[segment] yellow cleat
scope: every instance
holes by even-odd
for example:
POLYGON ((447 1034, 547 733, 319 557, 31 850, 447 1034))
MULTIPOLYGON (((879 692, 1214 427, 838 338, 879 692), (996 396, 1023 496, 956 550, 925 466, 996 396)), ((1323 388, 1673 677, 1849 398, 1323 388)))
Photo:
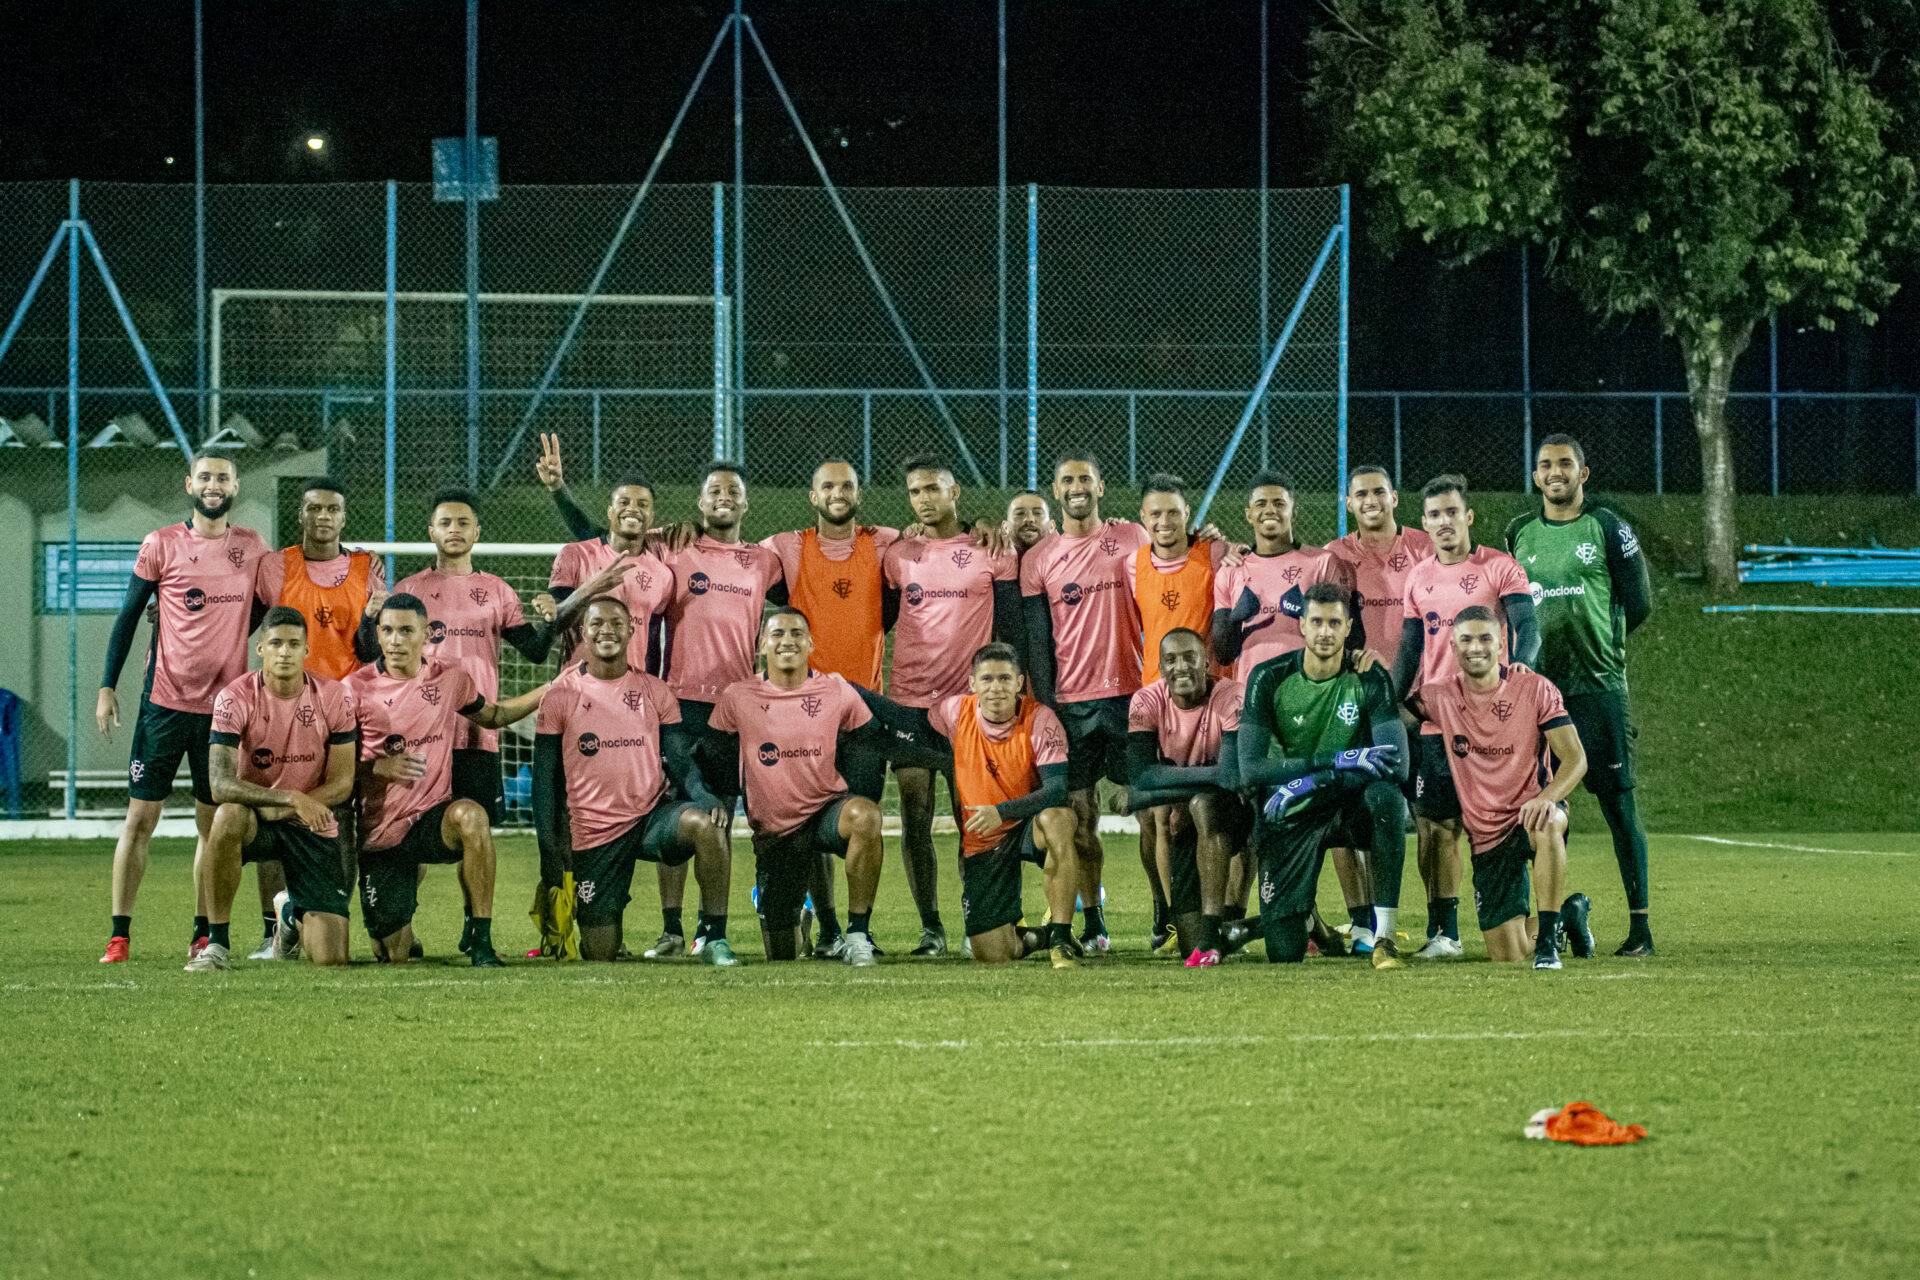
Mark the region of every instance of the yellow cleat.
POLYGON ((1400 969, 1405 967, 1405 963, 1401 957, 1397 944, 1393 938, 1380 934, 1376 939, 1371 955, 1371 963, 1374 970, 1400 969))
POLYGON ((1079 967, 1079 961, 1066 947, 1056 946, 1050 949, 1050 960, 1052 968, 1056 970, 1079 967))

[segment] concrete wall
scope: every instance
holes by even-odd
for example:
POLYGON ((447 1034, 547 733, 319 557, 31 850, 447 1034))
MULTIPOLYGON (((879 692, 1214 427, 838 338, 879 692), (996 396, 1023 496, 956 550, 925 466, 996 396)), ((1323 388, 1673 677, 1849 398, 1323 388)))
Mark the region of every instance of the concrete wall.
MULTIPOLYGON (((58 448, 0 448, 0 684, 22 698, 25 801, 30 807, 50 769, 64 769, 69 718, 68 625, 66 613, 37 614, 35 608, 40 542, 65 542, 68 530, 65 451, 58 448)), ((191 514, 184 490, 184 467, 175 447, 82 450, 80 472, 80 540, 136 541, 155 528, 191 514)), ((81 613, 78 634, 80 768, 124 770, 150 634, 144 622, 118 685, 124 722, 111 743, 103 741, 92 720, 113 614, 81 613)), ((287 453, 243 450, 232 454, 240 468, 240 493, 234 508, 234 522, 259 530, 273 546, 281 545, 275 514, 278 477, 324 473, 324 452, 287 453)), ((125 797, 98 792, 90 801, 83 792, 82 807, 112 807, 125 797)))

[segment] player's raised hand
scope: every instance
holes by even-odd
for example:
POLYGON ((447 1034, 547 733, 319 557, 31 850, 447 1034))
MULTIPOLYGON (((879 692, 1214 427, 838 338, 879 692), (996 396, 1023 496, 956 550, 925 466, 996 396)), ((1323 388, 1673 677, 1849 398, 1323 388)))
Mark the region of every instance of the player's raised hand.
POLYGON ((996 805, 983 805, 981 806, 966 806, 967 817, 965 823, 965 829, 972 834, 983 836, 991 834, 1002 826, 1004 822, 996 805))
POLYGON ((1241 543, 1225 542, 1223 554, 1220 563, 1221 567, 1232 567, 1243 563, 1246 557, 1251 551, 1251 547, 1247 544, 1241 543))
POLYGON ((565 485, 559 438, 557 433, 541 432, 539 438, 540 452, 536 460, 536 473, 540 484, 550 492, 562 489, 565 485))
POLYGON ((590 600, 596 596, 612 591, 622 582, 632 565, 633 558, 630 552, 622 552, 580 586, 575 593, 585 599, 590 600))
POLYGON ((373 776, 387 782, 407 783, 419 780, 426 775, 426 760, 424 755, 415 754, 385 755, 376 760, 370 771, 373 776))
POLYGON ((555 618, 557 611, 557 603, 551 593, 547 591, 542 591, 535 594, 531 599, 529 603, 534 612, 546 622, 551 623, 555 618))
POLYGON ((120 719, 116 689, 103 687, 99 691, 96 703, 96 723, 103 738, 111 743, 113 730, 119 726, 120 719))
POLYGON ((670 552, 678 552, 693 544, 704 530, 696 522, 689 520, 666 525, 658 529, 649 531, 648 540, 657 544, 670 552))
POLYGON ((1214 524, 1209 522, 1190 532, 1190 541, 1205 541, 1216 540, 1226 542, 1225 534, 1214 524))
POLYGON ((389 591, 381 589, 370 591, 367 603, 363 611, 363 616, 376 619, 389 596, 389 591))
POLYGON ((289 806, 294 820, 307 829, 317 831, 324 827, 331 818, 331 812, 326 806, 315 800, 308 793, 291 792, 289 806))

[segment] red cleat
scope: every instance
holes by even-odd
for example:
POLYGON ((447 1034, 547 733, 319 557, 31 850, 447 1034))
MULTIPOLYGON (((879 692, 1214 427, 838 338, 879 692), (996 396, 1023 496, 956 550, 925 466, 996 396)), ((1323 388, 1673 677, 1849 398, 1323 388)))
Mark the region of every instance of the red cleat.
POLYGON ((126 963, 129 958, 129 939, 125 937, 112 937, 109 941, 105 952, 99 960, 100 964, 115 964, 126 963))
POLYGON ((204 951, 209 944, 210 940, 209 936, 204 934, 194 938, 189 947, 189 960, 196 958, 204 951))

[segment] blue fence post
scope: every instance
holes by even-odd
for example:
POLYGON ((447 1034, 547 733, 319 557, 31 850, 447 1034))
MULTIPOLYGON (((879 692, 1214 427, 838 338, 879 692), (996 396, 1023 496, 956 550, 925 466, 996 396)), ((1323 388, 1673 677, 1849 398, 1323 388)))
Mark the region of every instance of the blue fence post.
POLYGON ((1038 471, 1038 334, 1038 237, 1037 184, 1029 183, 1028 189, 1027 266, 1027 314, 1028 324, 1027 347, 1028 383, 1027 392, 1027 489, 1036 488, 1038 471))
POLYGON ((1920 396, 1916 396, 1914 403, 1914 454, 1915 468, 1914 491, 1916 496, 1920 496, 1920 396))
POLYGON ((713 443, 711 456, 718 459, 725 456, 727 417, 729 409, 726 387, 730 365, 731 299, 724 299, 725 281, 725 185, 716 181, 713 185, 713 253, 712 266, 714 318, 713 393, 713 443))
POLYGON ((463 162, 465 230, 466 409, 467 421, 467 483, 471 489, 479 486, 481 414, 479 330, 479 146, 477 132, 477 100, 479 12, 478 0, 466 0, 466 22, 465 133, 463 162))
MULTIPOLYGON (((384 403, 383 427, 384 449, 384 493, 385 539, 390 542, 395 539, 397 416, 396 398, 397 362, 397 181, 389 180, 386 185, 384 277, 385 303, 385 331, 383 377, 384 403)), ((387 582, 395 582, 393 557, 389 554, 386 567, 387 582)))
POLYGON ((1777 314, 1769 314, 1769 415, 1770 437, 1770 483, 1772 496, 1778 497, 1780 492, 1779 384, 1778 345, 1778 329, 1777 314))
POLYGON ((1530 344, 1530 313, 1529 250, 1524 243, 1521 248, 1521 328, 1523 439, 1523 465, 1520 491, 1524 494, 1530 490, 1534 451, 1533 440, 1533 395, 1531 379, 1530 344))
POLYGON ((862 484, 870 484, 872 475, 872 459, 873 437, 872 417, 873 397, 870 391, 862 395, 862 484))
POLYGON ((1399 489, 1402 483, 1402 398, 1396 392, 1392 397, 1393 431, 1393 474, 1395 489, 1399 489))
POLYGON ((1664 494, 1664 434, 1663 397, 1656 392, 1653 399, 1654 415, 1654 486, 1656 495, 1664 494))
MULTIPOLYGON (((1342 184, 1340 188, 1340 251, 1338 274, 1338 318, 1337 465, 1334 487, 1337 494, 1344 492, 1349 462, 1349 430, 1348 407, 1349 383, 1349 299, 1351 222, 1350 185, 1342 184)), ((1344 500, 1336 497, 1338 536, 1347 534, 1348 514, 1344 500)))
POLYGON ((735 456, 744 453, 745 391, 746 386, 744 354, 745 335, 744 192, 744 141, 743 57, 745 25, 742 0, 734 0, 732 16, 733 104, 733 292, 730 307, 730 327, 733 348, 732 447, 720 456, 735 456))
POLYGON ((65 799, 65 816, 70 822, 76 818, 79 718, 78 631, 78 460, 81 438, 79 403, 79 345, 80 187, 77 178, 69 182, 68 250, 67 413, 67 480, 68 520, 67 587, 69 713, 65 799))
MULTIPOLYGON (((1259 358, 1263 358, 1269 347, 1270 243, 1269 180, 1269 0, 1261 0, 1258 9, 1259 34, 1258 38, 1259 84, 1258 101, 1258 194, 1259 206, 1258 286, 1259 358)), ((1260 466, 1264 471, 1270 467, 1270 421, 1267 405, 1261 405, 1260 466)))

